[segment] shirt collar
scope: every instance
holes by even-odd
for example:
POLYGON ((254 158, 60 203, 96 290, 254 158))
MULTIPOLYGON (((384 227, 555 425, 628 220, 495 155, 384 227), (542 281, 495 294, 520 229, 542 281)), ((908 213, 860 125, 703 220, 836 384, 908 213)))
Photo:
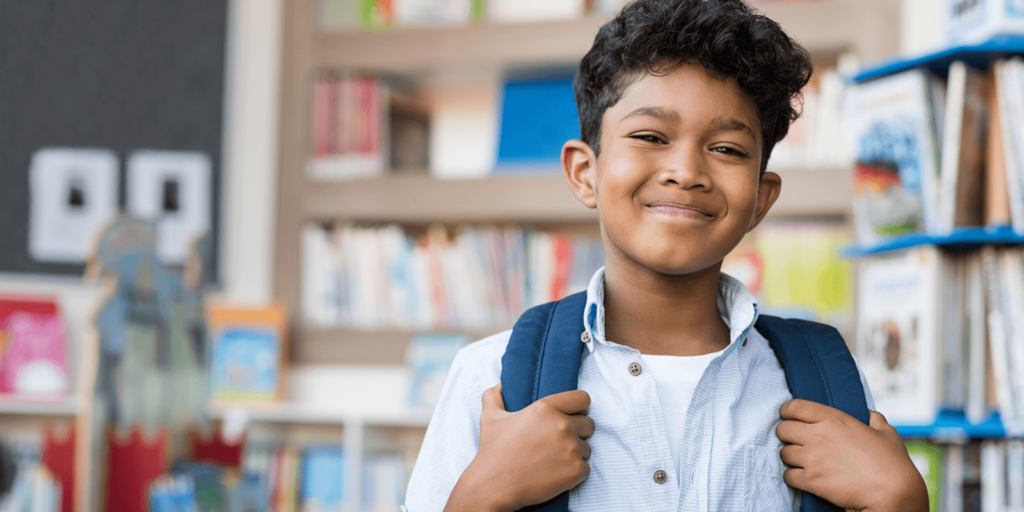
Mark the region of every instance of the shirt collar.
MULTIPOLYGON (((718 285, 718 297, 717 304, 721 316, 730 329, 730 349, 744 340, 756 321, 759 314, 758 302, 743 283, 725 273, 721 273, 718 285)), ((605 316, 604 299, 604 282, 605 268, 601 267, 591 278, 587 291, 587 302, 584 315, 584 326, 590 334, 590 340, 585 345, 593 352, 596 343, 606 344, 604 320, 605 316)))

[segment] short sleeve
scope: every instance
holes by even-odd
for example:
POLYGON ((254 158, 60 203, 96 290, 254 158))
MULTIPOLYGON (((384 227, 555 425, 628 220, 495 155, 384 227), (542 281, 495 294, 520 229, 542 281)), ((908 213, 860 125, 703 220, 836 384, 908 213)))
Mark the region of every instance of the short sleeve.
POLYGON ((500 359, 508 340, 509 331, 475 343, 460 351, 453 362, 437 405, 428 427, 410 479, 403 512, 439 512, 443 510, 456 483, 479 449, 479 420, 482 408, 481 401, 483 392, 500 381, 500 359))

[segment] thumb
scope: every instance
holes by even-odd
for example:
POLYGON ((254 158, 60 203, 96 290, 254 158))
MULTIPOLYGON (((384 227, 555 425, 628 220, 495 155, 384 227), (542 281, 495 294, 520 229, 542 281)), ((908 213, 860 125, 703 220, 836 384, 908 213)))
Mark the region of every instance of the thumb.
POLYGON ((490 388, 485 391, 482 396, 482 408, 484 414, 496 412, 504 412, 505 408, 501 391, 501 384, 500 382, 495 386, 490 388))

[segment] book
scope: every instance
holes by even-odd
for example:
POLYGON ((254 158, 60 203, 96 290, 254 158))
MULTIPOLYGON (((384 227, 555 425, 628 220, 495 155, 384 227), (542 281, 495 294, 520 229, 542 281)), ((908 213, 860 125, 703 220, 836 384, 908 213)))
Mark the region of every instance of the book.
POLYGON ((986 364, 988 357, 986 330, 985 284, 980 254, 970 254, 967 261, 966 294, 967 311, 966 346, 965 351, 967 362, 967 384, 965 412, 969 421, 975 424, 981 423, 986 417, 988 410, 988 401, 987 392, 989 371, 986 364))
POLYGON ((352 224, 326 225, 312 223, 304 226, 302 254, 302 317, 307 324, 321 327, 431 329, 460 329, 483 330, 509 327, 526 308, 587 289, 591 276, 603 265, 603 248, 600 238, 592 235, 543 232, 511 226, 463 226, 451 229, 438 224, 424 230, 407 230, 394 225, 371 227, 352 224))
POLYGON ((307 163, 307 173, 313 180, 341 180, 376 176, 384 172, 385 156, 388 152, 386 137, 387 131, 388 91, 384 82, 369 77, 321 71, 314 80, 310 157, 307 163))
POLYGON ((930 425, 935 419, 940 402, 941 356, 938 333, 941 303, 940 284, 944 262, 938 248, 922 246, 864 261, 859 270, 857 348, 858 363, 870 387, 878 410, 893 424, 910 425, 930 425))
POLYGON ((1001 112, 1004 108, 1001 103, 1006 100, 999 95, 995 71, 995 66, 990 66, 987 75, 987 90, 988 102, 990 106, 987 124, 987 138, 985 152, 984 181, 985 185, 984 200, 984 225, 990 228, 1011 225, 1009 198, 1007 191, 1007 172, 1003 141, 1001 112))
POLYGON ((560 171, 561 148, 566 141, 581 137, 571 73, 546 73, 541 75, 507 79, 503 87, 499 140, 495 173, 506 173, 528 171, 560 171))
POLYGON ((991 371, 997 406, 1004 420, 1011 420, 1020 416, 1017 406, 1018 402, 1011 378, 1011 364, 1009 344, 1011 319, 1006 308, 997 250, 990 245, 981 249, 982 270, 985 283, 986 307, 986 317, 991 366, 991 371))
POLYGON ((926 485, 929 499, 929 511, 938 512, 940 500, 940 492, 944 484, 943 471, 943 463, 944 453, 942 448, 934 444, 920 441, 906 441, 905 446, 912 461, 922 476, 926 485))
POLYGON ((422 334, 416 336, 410 341, 406 351, 406 367, 410 377, 408 405, 410 409, 429 412, 433 411, 439 399, 451 365, 458 351, 469 343, 469 339, 460 335, 422 334))
POLYGON ((345 488, 345 454, 341 447, 324 445, 307 447, 302 457, 301 482, 300 498, 303 512, 340 512, 346 497, 345 488))
POLYGON ((67 363, 67 341, 60 307, 55 299, 46 297, 9 297, 0 297, 0 393, 4 393, 42 397, 56 397, 68 393, 70 387, 67 363))
POLYGON ((260 308, 233 307, 223 304, 213 304, 208 307, 207 315, 209 334, 211 340, 210 395, 213 400, 233 400, 266 401, 277 400, 283 396, 285 363, 287 355, 287 315, 282 305, 273 304, 260 308))
POLYGON ((844 108, 846 131, 858 165, 855 172, 854 223, 859 242, 870 243, 884 237, 916 231, 935 232, 937 180, 939 166, 936 140, 933 83, 937 78, 922 69, 915 69, 856 85, 846 97, 844 108))
POLYGON ((488 0, 486 16, 489 20, 499 22, 531 22, 566 19, 574 19, 580 17, 584 12, 585 0, 488 0))
POLYGON ((982 442, 980 454, 981 458, 981 510, 988 511, 1006 511, 1005 446, 1001 441, 990 440, 982 442))
POLYGON ((1019 141, 1024 140, 1024 130, 1018 117, 1024 110, 1024 102, 1023 93, 1015 88, 1020 85, 1014 64, 1008 60, 997 60, 993 65, 997 90, 1000 121, 999 127, 1002 143, 1006 182, 1006 191, 1009 195, 1010 223, 1016 233, 1024 235, 1024 183, 1022 183, 1022 166, 1024 166, 1024 151, 1019 146, 1019 141))
POLYGON ((941 153, 939 212, 938 230, 943 233, 951 233, 954 228, 979 226, 983 225, 982 189, 983 157, 985 144, 987 107, 985 95, 987 89, 984 76, 961 61, 954 61, 950 66, 947 84, 943 138, 941 153))

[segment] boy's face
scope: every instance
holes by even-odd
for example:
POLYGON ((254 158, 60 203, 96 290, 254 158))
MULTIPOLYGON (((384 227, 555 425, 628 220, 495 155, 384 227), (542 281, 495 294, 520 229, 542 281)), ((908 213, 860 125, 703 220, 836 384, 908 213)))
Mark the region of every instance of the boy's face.
POLYGON ((777 197, 782 180, 772 172, 759 177, 763 143, 756 105, 743 94, 734 79, 723 80, 709 75, 701 65, 683 64, 666 76, 645 76, 626 88, 617 104, 605 111, 602 124, 600 157, 595 157, 588 145, 578 141, 567 142, 563 150, 563 165, 573 191, 585 205, 598 209, 609 263, 616 260, 639 264, 643 267, 667 275, 687 275, 716 266, 762 218, 777 197))

